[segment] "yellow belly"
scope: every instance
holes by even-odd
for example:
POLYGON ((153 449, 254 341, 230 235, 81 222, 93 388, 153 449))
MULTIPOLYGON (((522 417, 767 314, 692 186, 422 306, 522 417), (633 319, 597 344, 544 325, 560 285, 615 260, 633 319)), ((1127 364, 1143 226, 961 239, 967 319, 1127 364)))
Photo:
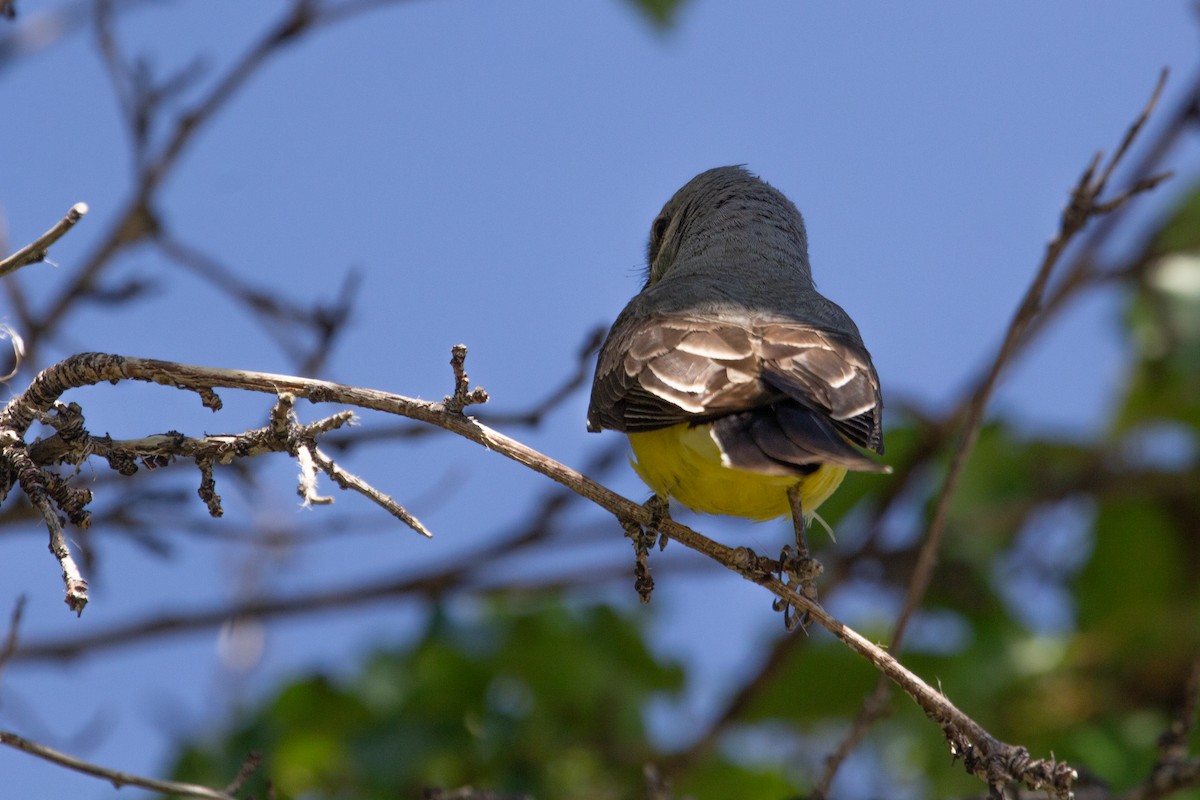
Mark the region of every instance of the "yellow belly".
POLYGON ((711 432, 711 425, 690 426, 686 423, 650 432, 628 434, 635 458, 632 466, 656 494, 671 497, 695 511, 765 520, 791 514, 787 492, 791 486, 799 484, 802 508, 807 519, 838 488, 846 473, 846 468, 825 464, 809 475, 773 475, 732 468, 723 464, 721 451, 711 432))

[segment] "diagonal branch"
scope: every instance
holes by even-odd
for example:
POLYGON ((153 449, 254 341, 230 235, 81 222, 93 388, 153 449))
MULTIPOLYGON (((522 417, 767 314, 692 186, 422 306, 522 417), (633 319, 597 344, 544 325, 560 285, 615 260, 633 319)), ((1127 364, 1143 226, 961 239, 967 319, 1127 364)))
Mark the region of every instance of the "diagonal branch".
POLYGON ((730 548, 619 495, 561 463, 462 414, 458 409, 375 390, 291 376, 188 365, 149 359, 90 353, 72 357, 39 373, 28 389, 0 412, 0 427, 19 437, 38 416, 46 413, 66 390, 82 386, 127 380, 140 380, 197 392, 211 407, 216 401, 215 389, 236 389, 277 395, 284 392, 317 403, 335 402, 400 415, 441 427, 526 466, 596 503, 621 521, 656 530, 753 581, 805 613, 901 687, 941 727, 956 758, 962 758, 968 770, 993 785, 1018 781, 1032 788, 1046 787, 1065 797, 1076 774, 1067 764, 1032 759, 1026 750, 999 742, 937 691, 899 663, 894 657, 827 613, 820 605, 779 581, 773 574, 779 565, 744 548, 730 548))
POLYGON ((233 794, 199 785, 145 777, 112 769, 86 761, 7 731, 0 730, 0 743, 69 769, 104 779, 118 789, 128 785, 183 797, 202 798, 206 800, 238 800, 233 794))
POLYGON ((49 248, 67 233, 88 211, 88 204, 80 202, 75 204, 60 221, 32 242, 0 261, 0 278, 25 266, 44 261, 47 257, 49 248))
MULTIPOLYGON (((892 634, 890 651, 900 654, 908 626, 930 585, 946 527, 950 507, 966 465, 978 439, 986 409, 1002 375, 1024 345, 1034 323, 1045 318, 1047 287, 1065 251, 1092 219, 1110 214, 1135 196, 1150 190, 1169 177, 1169 173, 1135 180, 1132 186, 1108 200, 1101 199, 1110 179, 1158 103, 1167 77, 1164 69, 1142 111, 1130 125, 1117 149, 1102 167, 1103 154, 1097 153, 1081 175, 1061 216, 1059 230, 1047 246, 1042 261, 1008 325, 1003 340, 985 372, 961 408, 951 418, 962 416, 961 434, 934 506, 932 518, 892 634)), ((818 799, 826 796, 841 764, 860 742, 869 727, 886 712, 889 690, 887 682, 881 678, 864 702, 850 731, 826 760, 826 767, 812 794, 818 799)), ((1090 258, 1077 261, 1068 276, 1071 292, 1081 288, 1090 274, 1090 258)))

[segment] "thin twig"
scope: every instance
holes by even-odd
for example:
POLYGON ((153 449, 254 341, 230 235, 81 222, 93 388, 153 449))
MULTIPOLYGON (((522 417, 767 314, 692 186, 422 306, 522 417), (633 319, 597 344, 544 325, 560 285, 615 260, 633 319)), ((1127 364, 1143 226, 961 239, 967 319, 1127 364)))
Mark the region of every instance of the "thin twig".
POLYGON ((311 446, 302 444, 296 447, 295 456, 300 466, 300 473, 297 491, 298 495, 303 499, 303 506, 308 507, 314 505, 328 505, 333 503, 333 498, 319 493, 317 487, 316 465, 311 446))
POLYGON ((86 203, 81 202, 75 204, 60 221, 32 242, 0 261, 0 278, 25 266, 45 261, 49 248, 67 233, 89 211, 86 203))
POLYGON ((48 486, 48 477, 31 460, 24 443, 14 431, 0 431, 0 462, 4 463, 14 476, 31 503, 39 512, 49 532, 49 549, 59 562, 65 589, 65 601, 70 609, 80 615, 88 601, 87 583, 74 560, 67 543, 60 518, 52 503, 48 486))
POLYGON ((262 757, 260 753, 256 751, 251 751, 247 756, 233 780, 225 787, 224 792, 230 795, 236 795, 248 779, 258 768, 261 765, 262 757))
POLYGON ((19 630, 27 600, 26 596, 22 594, 18 598, 15 604, 10 618, 9 629, 0 648, 0 677, 2 677, 7 664, 12 657, 17 648, 19 630))
POLYGON ((298 491, 306 506, 333 504, 333 497, 318 494, 316 469, 323 470, 341 489, 357 491, 395 516, 408 526, 427 538, 432 538, 432 534, 420 521, 393 498, 375 488, 359 477, 343 469, 317 447, 315 437, 353 422, 353 412, 342 412, 309 425, 300 425, 294 413, 294 396, 283 391, 272 411, 269 428, 277 438, 297 460, 301 468, 298 491))
MULTIPOLYGON (((608 330, 608 326, 598 326, 586 335, 577 351, 573 370, 561 383, 527 409, 514 411, 494 411, 482 410, 475 416, 483 423, 493 427, 538 427, 553 412, 582 387, 589 386, 594 370, 594 358, 608 330)), ((438 429, 426 425, 401 424, 393 426, 368 430, 344 432, 324 440, 324 445, 333 449, 342 450, 361 443, 378 444, 398 440, 409 440, 438 434, 438 429)))
POLYGON ((433 534, 415 516, 389 495, 385 494, 353 474, 343 469, 317 447, 313 446, 312 457, 314 463, 342 488, 358 492, 386 510, 406 525, 427 538, 432 538, 433 534))
POLYGON ((1156 766, 1155 770, 1145 783, 1121 796, 1121 800, 1161 800, 1184 790, 1200 786, 1200 756, 1187 759, 1183 759, 1156 766))
POLYGON ((220 495, 215 492, 214 458, 210 456, 197 456, 195 460, 201 475, 201 482, 197 492, 198 496, 204 501, 211 517, 220 518, 223 514, 220 495))
POLYGON ((1101 194, 1107 186, 1108 182, 1116 168, 1122 161, 1159 102, 1170 72, 1163 67, 1150 97, 1139 115, 1129 127, 1119 146, 1114 152, 1095 186, 1094 196, 1101 194))
POLYGON ((487 403, 489 394, 481 387, 477 387, 473 390, 469 390, 469 379, 465 369, 465 360, 467 353, 466 345, 459 344, 452 347, 452 357, 450 362, 455 378, 453 395, 444 397, 443 407, 450 412, 461 413, 468 405, 487 403))
POLYGON ((105 779, 118 789, 128 786, 140 787, 154 791, 186 797, 203 798, 207 800, 238 800, 232 794, 200 785, 156 779, 111 769, 86 761, 7 731, 0 730, 0 743, 78 772, 105 779))

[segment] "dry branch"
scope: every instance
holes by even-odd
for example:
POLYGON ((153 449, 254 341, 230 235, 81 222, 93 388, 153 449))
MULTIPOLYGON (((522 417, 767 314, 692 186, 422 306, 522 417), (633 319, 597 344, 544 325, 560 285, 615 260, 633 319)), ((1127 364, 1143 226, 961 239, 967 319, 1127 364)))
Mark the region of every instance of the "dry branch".
MULTIPOLYGON (((57 403, 57 397, 68 389, 110 380, 137 379, 169 384, 173 381, 154 376, 156 367, 189 368, 163 363, 85 353, 42 372, 24 394, 9 403, 0 416, 0 487, 19 485, 44 520, 50 535, 50 549, 61 565, 68 607, 80 614, 88 602, 87 583, 70 552, 59 511, 79 527, 87 527, 91 518, 85 507, 93 499, 89 490, 74 488, 54 472, 42 469, 45 465, 64 463, 78 466, 93 454, 103 458, 121 475, 136 473, 138 461, 160 467, 179 457, 193 459, 202 473, 199 494, 214 517, 222 515, 220 499, 215 490, 214 465, 273 452, 287 452, 298 460, 302 469, 300 493, 307 504, 333 502, 316 492, 316 472, 319 468, 344 490, 358 491, 425 537, 432 534, 395 499, 342 468, 316 447, 317 437, 351 422, 353 415, 346 411, 304 426, 293 414, 294 396, 281 390, 267 426, 237 434, 190 437, 174 432, 121 441, 88 435, 79 405, 57 403), (56 428, 55 435, 28 446, 24 436, 35 419, 56 428)), ((246 377, 232 383, 182 379, 172 384, 195 391, 205 406, 217 411, 222 404, 213 387, 230 385, 261 391, 272 391, 272 379, 284 377, 219 369, 213 372, 246 377)), ((304 379, 286 379, 294 383, 304 379)))
POLYGON ((67 233, 88 211, 88 204, 80 202, 75 204, 60 221, 32 242, 0 261, 0 278, 25 266, 44 261, 47 257, 49 248, 67 233))
MULTIPOLYGON (((210 405, 219 403, 215 389, 236 389, 278 395, 285 393, 317 403, 339 403, 403 416, 443 428, 518 462, 554 480, 612 513, 619 521, 657 530, 761 585, 807 615, 867 660, 910 695, 942 729, 956 758, 962 758, 968 770, 993 785, 1018 781, 1032 788, 1047 788, 1065 797, 1076 774, 1067 764, 1032 759, 1024 749, 999 742, 937 691, 901 665, 895 658, 828 614, 820 605, 773 577, 779 565, 744 548, 729 548, 623 497, 566 466, 466 416, 448 403, 431 403, 380 391, 291 376, 179 364, 157 360, 92 353, 73 356, 39 373, 28 389, 0 412, 0 429, 19 439, 33 421, 48 412, 66 390, 83 386, 127 380, 145 381, 196 392, 210 405)), ((456 371, 456 385, 465 386, 465 377, 456 371)))
POLYGON ((183 797, 202 798, 206 800, 238 800, 232 793, 195 784, 155 779, 112 769, 86 761, 7 731, 0 730, 0 743, 72 770, 104 779, 117 789, 127 786, 132 786, 183 797))
POLYGON ((19 631, 27 599, 23 594, 16 600, 10 619, 9 628, 0 647, 0 676, 2 676, 6 667, 16 650, 17 646, 19 631))
MULTIPOLYGON (((961 433, 941 488, 935 499, 932 518, 891 637, 890 650, 898 654, 902 649, 909 622, 925 596, 933 576, 950 509, 960 479, 980 434, 986 409, 1003 373, 1027 342, 1030 328, 1046 315, 1046 291, 1066 249, 1093 219, 1109 214, 1134 197, 1152 189, 1169 177, 1169 172, 1137 179, 1110 199, 1102 199, 1111 176, 1132 145, 1159 101, 1168 74, 1164 69, 1143 109, 1131 124, 1115 151, 1105 162, 1101 153, 1095 155, 1070 193, 1070 200, 1061 216, 1059 230, 1047 246, 1042 260, 1009 324, 997 352, 960 411, 950 418, 962 417, 961 433)), ((813 797, 825 798, 844 759, 856 748, 870 726, 887 712, 888 684, 882 677, 861 707, 848 734, 827 758, 825 770, 814 788, 813 797)), ((1090 261, 1078 261, 1070 272, 1069 290, 1076 293, 1088 284, 1090 261)))

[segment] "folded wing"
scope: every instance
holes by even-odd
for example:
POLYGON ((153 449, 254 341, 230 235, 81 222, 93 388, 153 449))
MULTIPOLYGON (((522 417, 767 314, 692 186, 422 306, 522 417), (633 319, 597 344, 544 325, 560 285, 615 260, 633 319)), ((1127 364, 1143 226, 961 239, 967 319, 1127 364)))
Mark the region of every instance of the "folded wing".
POLYGON ((680 423, 712 421, 730 459, 748 468, 766 471, 769 462, 786 471, 803 465, 831 461, 855 469, 883 469, 846 444, 846 440, 882 453, 882 403, 878 379, 867 351, 849 336, 790 321, 726 320, 651 314, 630 324, 617 324, 601 352, 588 417, 590 430, 607 428, 633 432, 652 430, 680 423))

